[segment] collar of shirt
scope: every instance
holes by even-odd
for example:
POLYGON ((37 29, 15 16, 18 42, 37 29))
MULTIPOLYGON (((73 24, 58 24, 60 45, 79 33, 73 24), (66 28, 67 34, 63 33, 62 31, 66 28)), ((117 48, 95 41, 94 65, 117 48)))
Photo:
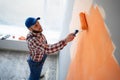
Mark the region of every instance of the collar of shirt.
POLYGON ((30 34, 37 37, 41 37, 42 35, 42 33, 35 33, 31 31, 30 34))

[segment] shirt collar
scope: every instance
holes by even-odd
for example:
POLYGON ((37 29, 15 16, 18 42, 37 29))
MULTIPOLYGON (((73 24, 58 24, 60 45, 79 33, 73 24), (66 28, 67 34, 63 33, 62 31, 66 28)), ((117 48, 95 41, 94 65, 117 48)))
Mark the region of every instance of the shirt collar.
POLYGON ((30 30, 30 34, 35 35, 33 36, 39 37, 43 34, 41 33, 35 33, 31 31, 30 30))

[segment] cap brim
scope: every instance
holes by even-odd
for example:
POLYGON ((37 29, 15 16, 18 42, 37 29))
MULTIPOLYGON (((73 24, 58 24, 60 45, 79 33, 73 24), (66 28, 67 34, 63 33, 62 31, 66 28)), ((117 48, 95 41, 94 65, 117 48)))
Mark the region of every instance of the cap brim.
POLYGON ((40 17, 37 17, 36 20, 40 20, 40 17))
POLYGON ((33 23, 33 26, 39 19, 40 21, 40 17, 37 17, 33 23))

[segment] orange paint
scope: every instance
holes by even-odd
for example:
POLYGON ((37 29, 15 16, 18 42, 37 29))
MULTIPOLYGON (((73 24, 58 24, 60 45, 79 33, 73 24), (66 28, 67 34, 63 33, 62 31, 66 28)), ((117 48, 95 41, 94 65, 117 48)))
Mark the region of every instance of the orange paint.
POLYGON ((88 28, 87 22, 86 18, 85 13, 82 12, 78 15, 80 16, 81 26, 82 30, 87 30, 88 28))
POLYGON ((90 13, 86 15, 86 17, 88 25, 88 29, 86 32, 86 30, 82 32, 79 34, 78 35, 79 38, 76 50, 75 56, 72 60, 70 65, 66 80, 120 80, 120 69, 119 65, 115 62, 113 54, 114 48, 113 44, 108 32, 104 23, 104 21, 99 11, 98 7, 94 8, 93 5, 90 10, 90 13))

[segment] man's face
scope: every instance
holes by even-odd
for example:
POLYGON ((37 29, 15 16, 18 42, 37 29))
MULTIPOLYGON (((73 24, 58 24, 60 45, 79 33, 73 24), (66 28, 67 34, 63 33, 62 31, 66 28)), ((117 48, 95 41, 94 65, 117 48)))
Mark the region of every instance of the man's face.
POLYGON ((43 30, 39 22, 37 20, 36 24, 31 27, 31 30, 34 31, 38 32, 42 32, 43 30))

